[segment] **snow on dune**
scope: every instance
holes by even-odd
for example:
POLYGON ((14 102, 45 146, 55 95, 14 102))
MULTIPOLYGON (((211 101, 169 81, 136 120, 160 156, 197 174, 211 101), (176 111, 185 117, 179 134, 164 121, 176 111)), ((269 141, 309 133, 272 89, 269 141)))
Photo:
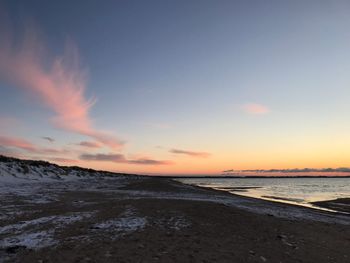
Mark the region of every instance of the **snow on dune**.
POLYGON ((53 164, 47 162, 39 161, 30 161, 0 156, 0 183, 6 184, 34 182, 45 182, 68 181, 75 181, 80 179, 95 178, 99 177, 110 178, 115 178, 120 177, 120 175, 107 172, 102 172, 76 167, 63 167, 53 164))

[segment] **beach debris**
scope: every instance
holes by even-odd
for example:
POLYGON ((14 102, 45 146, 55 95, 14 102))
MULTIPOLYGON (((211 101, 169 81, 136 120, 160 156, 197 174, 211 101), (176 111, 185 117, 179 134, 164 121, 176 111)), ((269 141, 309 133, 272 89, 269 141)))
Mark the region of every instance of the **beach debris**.
POLYGON ((139 243, 138 248, 142 249, 146 247, 145 246, 144 244, 140 244, 139 243))
POLYGON ((267 260, 264 256, 260 256, 260 258, 263 262, 267 262, 267 260))
POLYGON ((281 240, 282 242, 286 244, 287 242, 288 244, 287 240, 286 242, 287 236, 283 234, 279 234, 278 236, 277 234, 277 238, 281 240))
POLYGON ((293 244, 286 239, 288 238, 287 235, 282 234, 278 234, 280 235, 276 235, 278 236, 276 237, 282 241, 282 243, 295 249, 299 249, 298 248, 295 244, 293 244))

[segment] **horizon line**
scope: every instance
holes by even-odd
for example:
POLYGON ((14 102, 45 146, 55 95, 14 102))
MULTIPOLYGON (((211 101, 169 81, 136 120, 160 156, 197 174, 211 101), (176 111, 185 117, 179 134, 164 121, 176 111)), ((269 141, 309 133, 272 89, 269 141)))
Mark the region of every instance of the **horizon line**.
POLYGON ((86 169, 109 173, 122 174, 137 175, 144 176, 159 177, 200 178, 211 178, 209 177, 218 178, 248 178, 259 177, 263 178, 272 177, 312 177, 350 177, 350 172, 350 168, 343 167, 337 168, 323 168, 319 169, 315 168, 308 168, 280 169, 265 169, 243 170, 225 170, 220 173, 216 174, 208 174, 200 173, 196 174, 190 173, 173 174, 169 173, 129 173, 120 171, 102 170, 98 170, 86 167, 79 166, 75 165, 65 166, 67 165, 60 165, 56 163, 40 159, 23 159, 6 155, 0 154, 0 159, 11 159, 19 161, 38 162, 42 162, 55 165, 62 167, 73 168, 86 169), (300 175, 281 175, 267 176, 269 175, 262 176, 251 174, 253 175, 240 175, 240 174, 249 173, 284 173, 286 174, 299 173, 300 175), (313 172, 326 173, 349 173, 348 175, 341 175, 337 176, 333 175, 302 175, 300 173, 304 173, 308 174, 313 172))

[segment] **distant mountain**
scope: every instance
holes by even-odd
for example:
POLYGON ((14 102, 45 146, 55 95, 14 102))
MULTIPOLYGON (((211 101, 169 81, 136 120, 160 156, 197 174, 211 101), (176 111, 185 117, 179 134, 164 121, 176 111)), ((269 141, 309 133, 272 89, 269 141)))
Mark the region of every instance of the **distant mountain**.
POLYGON ((108 177, 131 176, 135 176, 135 175, 93 170, 94 169, 83 168, 75 166, 61 166, 44 161, 30 160, 24 160, 0 155, 0 183, 3 182, 9 183, 35 181, 51 182, 52 181, 66 181, 84 179, 91 178, 108 177))

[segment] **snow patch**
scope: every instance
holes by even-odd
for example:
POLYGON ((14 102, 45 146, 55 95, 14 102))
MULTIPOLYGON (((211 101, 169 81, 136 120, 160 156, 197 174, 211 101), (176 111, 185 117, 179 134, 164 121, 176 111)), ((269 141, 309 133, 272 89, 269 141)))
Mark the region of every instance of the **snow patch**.
POLYGON ((179 215, 177 216, 167 217, 159 218, 155 219, 154 222, 156 226, 166 228, 164 229, 180 230, 191 226, 192 224, 189 219, 188 220, 185 216, 179 215))
POLYGON ((53 239, 53 233, 49 231, 39 231, 41 232, 28 233, 24 233, 19 235, 13 236, 6 238, 0 241, 0 247, 5 248, 7 248, 17 246, 22 246, 26 248, 33 249, 38 249, 57 244, 57 243, 58 242, 53 239))
POLYGON ((133 232, 138 230, 144 228, 147 222, 146 218, 140 217, 125 217, 123 218, 119 218, 111 220, 96 224, 92 227, 95 229, 103 229, 114 230, 118 232, 133 232))
POLYGON ((79 221, 83 220, 84 218, 88 218, 92 216, 92 213, 88 212, 84 213, 78 213, 70 215, 64 216, 61 215, 57 216, 53 216, 43 217, 31 220, 20 222, 15 224, 7 225, 3 227, 0 227, 0 234, 16 234, 21 232, 27 228, 34 227, 39 227, 44 224, 49 223, 54 225, 57 227, 61 227, 79 221))
POLYGON ((136 216, 135 211, 134 209, 128 208, 120 215, 122 216, 115 219, 108 220, 100 223, 98 223, 93 225, 92 229, 97 230, 106 230, 110 231, 115 232, 120 235, 121 235, 132 232, 142 229, 146 226, 147 222, 147 218, 143 217, 136 216))

